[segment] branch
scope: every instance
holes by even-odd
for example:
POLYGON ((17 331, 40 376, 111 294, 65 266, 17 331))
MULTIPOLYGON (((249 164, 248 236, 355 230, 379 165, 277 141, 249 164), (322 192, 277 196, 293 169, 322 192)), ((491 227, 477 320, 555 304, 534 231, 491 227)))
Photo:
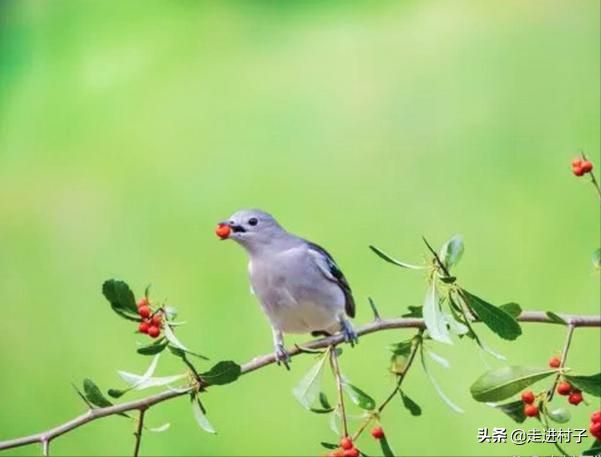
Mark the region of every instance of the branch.
MULTIPOLYGON (((0 442, 0 450, 8 449, 36 443, 41 444, 44 450, 48 449, 52 440, 74 429, 101 418, 126 412, 137 410, 142 412, 155 405, 171 399, 191 393, 196 388, 192 386, 187 389, 166 391, 141 399, 102 408, 95 408, 69 421, 48 430, 35 434, 11 440, 0 442)), ((405 328, 426 328, 423 319, 415 318, 393 318, 372 322, 357 329, 357 335, 360 336, 387 330, 405 328)), ((558 315, 572 327, 601 327, 601 315, 582 315, 560 314, 558 315)), ((273 353, 257 357, 242 366, 241 374, 246 374, 277 362, 273 353)), ((303 348, 314 349, 323 349, 340 344, 344 342, 344 336, 339 334, 334 336, 311 341, 303 346, 303 348)), ((516 319, 521 322, 543 323, 561 325, 548 317, 544 312, 530 311, 525 311, 516 319)), ((292 358, 304 350, 298 346, 290 349, 289 354, 292 358)))

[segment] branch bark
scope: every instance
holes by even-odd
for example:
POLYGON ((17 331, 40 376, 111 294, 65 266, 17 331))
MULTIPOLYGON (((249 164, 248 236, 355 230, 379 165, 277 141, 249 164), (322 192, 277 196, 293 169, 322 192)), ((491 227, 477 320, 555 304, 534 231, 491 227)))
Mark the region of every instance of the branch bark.
MULTIPOLYGON (((52 440, 74 429, 101 418, 135 410, 144 411, 153 406, 162 402, 186 395, 193 391, 194 386, 186 390, 166 391, 141 399, 102 408, 91 409, 85 413, 51 429, 38 433, 6 441, 0 442, 0 450, 9 449, 31 444, 41 444, 46 450, 52 440)), ((357 330, 358 337, 386 330, 408 328, 425 328, 423 319, 415 318, 394 318, 380 320, 361 326, 357 330)), ((311 349, 322 349, 344 343, 344 335, 340 335, 314 340, 300 347, 293 347, 288 351, 291 357, 302 353, 303 348, 311 349)), ((584 315, 558 314, 562 319, 574 328, 587 327, 601 327, 601 315, 584 315)), ((276 362, 274 354, 267 354, 255 358, 242 366, 242 374, 250 373, 276 362)), ((540 323, 561 325, 549 318, 544 312, 530 311, 524 311, 516 320, 526 323, 540 323)))

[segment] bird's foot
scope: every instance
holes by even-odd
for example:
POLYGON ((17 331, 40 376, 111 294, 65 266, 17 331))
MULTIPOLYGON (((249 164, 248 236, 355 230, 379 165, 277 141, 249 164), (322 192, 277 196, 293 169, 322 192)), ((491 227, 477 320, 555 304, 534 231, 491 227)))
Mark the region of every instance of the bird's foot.
POLYGON ((275 357, 277 365, 284 365, 284 366, 287 370, 291 370, 289 364, 291 360, 289 353, 286 350, 283 345, 279 344, 278 343, 275 347, 275 357))
POLYGON ((353 348, 358 342, 358 336, 350 323, 345 319, 341 319, 340 323, 341 325, 341 333, 343 334, 345 342, 349 343, 353 348))

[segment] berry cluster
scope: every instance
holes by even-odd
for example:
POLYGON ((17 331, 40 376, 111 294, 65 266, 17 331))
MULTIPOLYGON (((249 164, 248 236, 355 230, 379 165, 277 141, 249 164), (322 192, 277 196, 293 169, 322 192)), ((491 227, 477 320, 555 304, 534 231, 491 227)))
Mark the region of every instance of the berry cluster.
POLYGON ((153 313, 148 300, 147 297, 143 297, 137 302, 138 313, 142 319, 137 330, 141 333, 149 335, 152 338, 160 337, 163 320, 163 311, 160 309, 153 313))
POLYGON ((572 170, 574 175, 579 177, 591 172, 593 168, 593 166, 591 162, 578 157, 572 161, 572 170))
MULTIPOLYGON (((349 437, 344 437, 340 442, 340 447, 332 451, 329 455, 331 457, 358 457, 361 453, 354 445, 353 440, 349 437)), ((378 426, 372 429, 371 434, 376 440, 381 440, 384 436, 384 432, 381 426, 378 426)))
POLYGON ((528 417, 534 417, 538 416, 539 412, 538 406, 534 404, 536 397, 532 391, 528 390, 529 391, 525 391, 521 394, 521 398, 524 404, 524 414, 528 417))
POLYGON ((601 411, 597 411, 591 414, 591 421, 589 430, 592 436, 594 436, 597 440, 601 442, 601 411))
POLYGON ((573 405, 577 405, 583 401, 582 393, 579 389, 575 389, 569 382, 563 381, 557 385, 556 390, 558 394, 564 396, 568 396, 568 402, 573 405))

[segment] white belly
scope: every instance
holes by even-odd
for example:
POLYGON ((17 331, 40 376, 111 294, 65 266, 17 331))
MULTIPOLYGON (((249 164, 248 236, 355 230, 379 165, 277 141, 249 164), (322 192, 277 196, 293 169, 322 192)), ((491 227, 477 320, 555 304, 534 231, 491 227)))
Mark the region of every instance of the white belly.
POLYGON ((337 317, 341 310, 337 307, 307 302, 292 304, 284 304, 281 302, 275 305, 262 305, 273 326, 277 329, 285 333, 308 333, 314 331, 321 331, 330 329, 337 326, 337 317))

